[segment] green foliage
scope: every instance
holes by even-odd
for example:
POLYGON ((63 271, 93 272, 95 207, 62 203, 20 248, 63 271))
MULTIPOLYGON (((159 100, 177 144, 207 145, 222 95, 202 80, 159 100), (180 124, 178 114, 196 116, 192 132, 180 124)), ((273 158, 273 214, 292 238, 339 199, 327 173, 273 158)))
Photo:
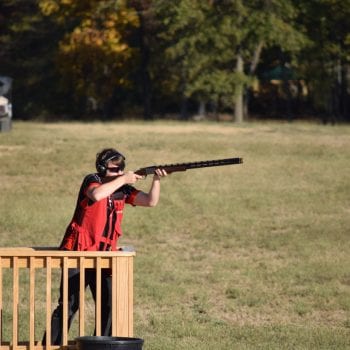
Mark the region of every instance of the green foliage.
POLYGON ((347 75, 347 66, 350 61, 350 45, 349 38, 350 26, 349 22, 350 8, 350 4, 349 0, 342 1, 334 0, 327 0, 317 1, 314 0, 310 1, 297 1, 300 12, 300 16, 298 20, 302 25, 306 34, 310 40, 310 45, 308 45, 302 53, 299 60, 299 68, 303 76, 310 81, 310 96, 317 109, 332 114, 346 114, 347 109, 345 99, 341 96, 346 96, 348 80, 347 75))
POLYGON ((57 89, 54 83, 57 79, 55 73, 52 52, 56 48, 55 42, 60 36, 59 29, 56 24, 41 14, 38 7, 37 1, 31 0, 5 0, 0 2, 0 39, 1 51, 0 55, 1 65, 1 75, 6 75, 14 78, 14 85, 13 98, 16 103, 14 103, 14 112, 16 117, 28 117, 27 115, 33 113, 42 114, 52 102, 52 96, 57 89))
POLYGON ((273 67, 287 63, 297 71, 308 91, 311 106, 318 110, 346 117, 348 109, 348 67, 350 56, 349 0, 282 0, 234 0, 216 1, 182 0, 171 2, 162 0, 142 1, 110 0, 97 1, 89 0, 3 0, 0 4, 0 14, 1 74, 13 76, 15 83, 16 112, 26 117, 25 113, 49 114, 66 112, 81 115, 92 111, 96 115, 121 112, 125 106, 136 105, 136 110, 142 101, 150 116, 152 102, 158 112, 187 99, 197 103, 211 102, 219 108, 233 110, 243 99, 243 95, 256 79, 259 68, 273 67))
POLYGON ((259 1, 244 1, 207 2, 183 0, 175 4, 170 5, 162 1, 155 1, 156 13, 163 19, 164 29, 158 36, 168 44, 165 51, 166 57, 169 61, 169 74, 177 84, 177 88, 183 95, 206 101, 220 102, 228 106, 232 106, 232 97, 239 91, 243 92, 242 87, 247 86, 253 81, 249 75, 255 74, 254 69, 239 71, 236 68, 237 55, 240 54, 244 60, 247 67, 252 66, 252 62, 255 58, 257 48, 262 43, 266 46, 280 45, 285 51, 298 52, 306 42, 306 38, 298 29, 293 21, 298 13, 290 1, 270 1, 266 4, 259 1))

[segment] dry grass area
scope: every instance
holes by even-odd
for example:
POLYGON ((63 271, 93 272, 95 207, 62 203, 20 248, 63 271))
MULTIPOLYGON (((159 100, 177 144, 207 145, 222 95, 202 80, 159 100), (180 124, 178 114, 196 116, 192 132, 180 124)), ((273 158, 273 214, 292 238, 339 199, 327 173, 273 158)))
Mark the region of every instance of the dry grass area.
MULTIPOLYGON (((82 177, 93 170, 96 151, 104 147, 114 146, 126 155, 128 169, 136 169, 143 166, 243 156, 245 164, 232 166, 189 171, 171 175, 162 182, 162 194, 159 206, 152 209, 127 207, 125 215, 122 245, 134 245, 137 251, 135 263, 135 335, 145 338, 145 349, 209 349, 350 349, 350 230, 350 127, 346 125, 332 127, 307 123, 248 123, 237 126, 230 123, 156 121, 152 122, 88 123, 54 123, 50 124, 15 122, 12 132, 0 135, 0 180, 2 191, 0 199, 0 245, 50 246, 58 244, 74 209, 76 196, 82 177)), ((148 189, 150 178, 136 184, 141 189, 148 189)))

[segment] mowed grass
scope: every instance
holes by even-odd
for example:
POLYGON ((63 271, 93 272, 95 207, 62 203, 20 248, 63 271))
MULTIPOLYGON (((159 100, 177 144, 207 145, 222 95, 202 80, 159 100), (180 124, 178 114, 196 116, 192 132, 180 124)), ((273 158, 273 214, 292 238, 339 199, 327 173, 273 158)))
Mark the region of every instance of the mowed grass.
MULTIPOLYGON (((162 181, 161 201, 155 209, 126 207, 121 245, 133 245, 138 253, 135 259, 134 334, 145 339, 144 350, 202 349, 350 349, 350 127, 346 125, 333 127, 306 123, 248 123, 240 125, 225 123, 160 122, 135 122, 103 123, 36 123, 15 122, 11 133, 0 133, 0 246, 57 246, 72 215, 79 186, 84 175, 94 171, 95 152, 105 147, 115 147, 127 156, 127 169, 134 170, 142 166, 242 156, 245 164, 174 173, 162 181)), ((138 182, 137 187, 147 191, 151 178, 138 182)), ((39 319, 38 339, 42 336, 39 319)))

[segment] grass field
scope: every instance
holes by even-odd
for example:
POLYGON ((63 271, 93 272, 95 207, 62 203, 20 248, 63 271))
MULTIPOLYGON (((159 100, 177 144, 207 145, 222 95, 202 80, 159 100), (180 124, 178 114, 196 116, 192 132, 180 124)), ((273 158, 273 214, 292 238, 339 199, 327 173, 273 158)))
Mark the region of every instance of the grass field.
MULTIPOLYGON (((243 156, 245 164, 175 173, 163 180, 161 200, 156 209, 127 207, 124 222, 124 235, 119 244, 135 246, 137 253, 135 261, 135 335, 145 339, 144 350, 275 349, 350 349, 350 126, 327 126, 305 123, 247 123, 239 126, 227 123, 130 122, 112 123, 36 123, 15 122, 11 133, 0 133, 0 246, 57 246, 71 217, 82 177, 93 170, 96 151, 105 147, 114 146, 127 156, 128 170, 147 165, 243 156)), ((150 178, 136 184, 139 189, 148 189, 150 178)))

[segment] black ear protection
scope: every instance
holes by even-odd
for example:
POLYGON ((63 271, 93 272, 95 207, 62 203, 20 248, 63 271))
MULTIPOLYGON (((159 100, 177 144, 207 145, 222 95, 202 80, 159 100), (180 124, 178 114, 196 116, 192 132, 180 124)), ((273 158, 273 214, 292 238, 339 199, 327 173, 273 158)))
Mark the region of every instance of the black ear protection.
POLYGON ((96 169, 98 173, 102 176, 105 176, 107 169, 108 162, 116 158, 122 158, 123 162, 124 162, 126 158, 119 152, 115 150, 111 149, 106 151, 105 154, 99 154, 97 158, 96 165, 96 169))

